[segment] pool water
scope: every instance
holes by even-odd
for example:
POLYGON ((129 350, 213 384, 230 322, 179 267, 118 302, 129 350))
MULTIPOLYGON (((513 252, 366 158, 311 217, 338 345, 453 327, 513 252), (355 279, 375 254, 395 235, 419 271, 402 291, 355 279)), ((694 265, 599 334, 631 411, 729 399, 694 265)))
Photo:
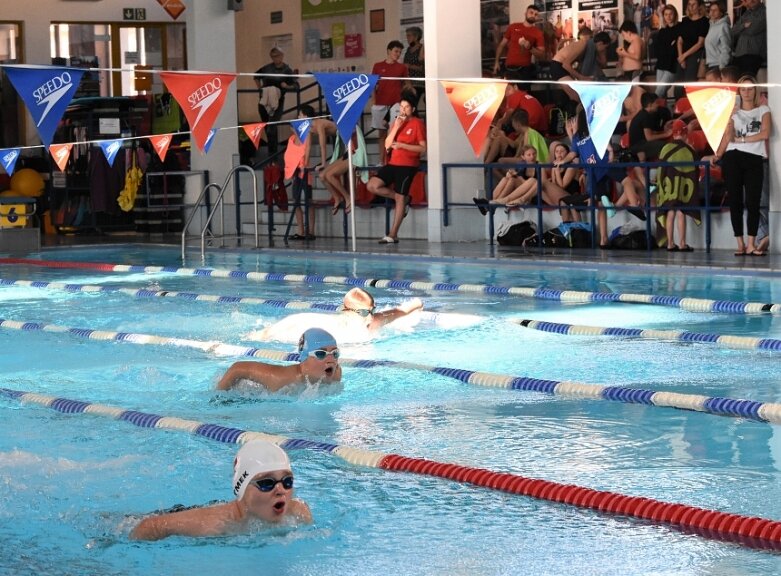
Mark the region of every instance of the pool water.
MULTIPOLYGON (((191 505, 230 498, 234 446, 179 432, 148 429, 88 414, 65 414, 0 396, 0 573, 167 574, 281 573, 286 574, 766 574, 781 571, 780 555, 679 532, 669 527, 478 488, 441 479, 354 466, 323 452, 291 450, 298 496, 309 503, 316 521, 312 526, 257 530, 245 535, 206 539, 171 538, 157 543, 130 542, 127 535, 141 515, 178 504, 191 505)), ((674 409, 473 386, 429 372, 396 367, 344 369, 344 389, 339 395, 286 397, 214 392, 216 381, 235 359, 186 348, 88 340, 67 334, 0 329, 4 387, 233 427, 477 467, 728 512, 781 520, 781 445, 777 425, 674 409)), ((381 308, 418 295, 430 310, 483 316, 482 323, 449 328, 424 321, 414 331, 390 330, 374 342, 341 346, 344 357, 392 360, 538 378, 780 402, 779 353, 727 349, 713 345, 590 336, 566 336, 529 330, 507 320, 522 318, 588 325, 668 329, 781 338, 778 318, 769 315, 703 314, 670 307, 611 303, 570 304, 497 295, 370 288, 381 308)), ((628 268, 532 267, 407 259, 307 257, 261 253, 220 252, 208 255, 208 267, 254 271, 671 295, 743 301, 781 302, 781 284, 769 277, 709 274, 663 274, 628 268)), ((92 329, 132 332, 294 351, 289 344, 248 342, 244 336, 295 311, 264 306, 194 302, 173 298, 137 298, 115 293, 94 294, 0 285, 0 318, 92 329)), ((75 269, 0 265, 0 278, 103 285, 314 302, 339 302, 346 287, 154 274, 109 273, 75 269)), ((175 248, 126 246, 106 248, 46 250, 40 256, 46 260, 182 266, 175 248)))

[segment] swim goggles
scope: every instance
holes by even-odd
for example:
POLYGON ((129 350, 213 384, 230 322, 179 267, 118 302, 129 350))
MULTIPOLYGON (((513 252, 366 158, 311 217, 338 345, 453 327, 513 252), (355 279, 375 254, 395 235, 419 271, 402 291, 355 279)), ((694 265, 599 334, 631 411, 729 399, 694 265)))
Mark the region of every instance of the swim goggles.
POLYGON ((327 351, 323 349, 319 349, 315 350, 309 352, 309 356, 314 357, 318 360, 325 360, 328 355, 332 355, 335 361, 340 357, 340 353, 338 348, 331 351, 327 351))
POLYGON ((284 489, 289 490, 293 488, 294 478, 292 475, 288 475, 279 480, 275 480, 274 478, 264 478, 250 482, 261 492, 271 492, 277 484, 280 483, 284 489))
POLYGON ((343 308, 344 311, 349 311, 354 312, 359 315, 365 318, 369 316, 370 315, 374 314, 376 307, 372 307, 371 309, 361 309, 343 308))

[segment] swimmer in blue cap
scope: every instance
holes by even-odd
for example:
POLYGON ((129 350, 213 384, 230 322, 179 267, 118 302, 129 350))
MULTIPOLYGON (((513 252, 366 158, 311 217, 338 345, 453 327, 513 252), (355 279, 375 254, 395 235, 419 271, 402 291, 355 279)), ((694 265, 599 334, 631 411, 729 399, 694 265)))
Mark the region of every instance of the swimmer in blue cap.
POLYGON ((247 530, 254 519, 270 524, 279 524, 288 519, 294 522, 312 523, 311 511, 306 503, 292 498, 294 479, 288 456, 278 445, 265 440, 250 440, 241 447, 234 460, 233 493, 236 498, 230 502, 155 515, 143 519, 130 534, 130 538, 136 540, 159 540, 173 535, 186 536, 216 536, 239 533, 247 530))
POLYGON ((292 384, 327 384, 336 383, 341 380, 342 371, 338 361, 339 351, 336 341, 330 333, 320 328, 310 328, 301 335, 298 346, 299 364, 283 366, 250 361, 240 361, 233 364, 221 379, 217 386, 218 390, 227 390, 233 388, 239 382, 248 381, 253 385, 262 387, 271 392, 276 392, 292 384))

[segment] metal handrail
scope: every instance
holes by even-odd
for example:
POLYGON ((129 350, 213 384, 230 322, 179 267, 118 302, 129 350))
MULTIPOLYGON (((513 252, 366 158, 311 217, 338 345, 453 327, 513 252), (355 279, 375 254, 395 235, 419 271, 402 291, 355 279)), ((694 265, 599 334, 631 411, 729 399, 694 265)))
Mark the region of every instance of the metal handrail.
MULTIPOLYGON (((251 174, 253 183, 253 205, 254 225, 255 247, 260 248, 259 238, 258 198, 257 178, 254 171, 251 167, 244 165, 240 165, 233 168, 228 174, 222 186, 218 187, 219 191, 217 198, 213 207, 208 215, 201 232, 201 257, 205 258, 205 239, 206 233, 213 217, 219 207, 221 211, 221 216, 222 224, 224 227, 224 204, 223 199, 225 191, 228 185, 238 171, 246 171, 251 174)), ((225 237, 223 229, 221 238, 225 237)), ((183 260, 184 258, 184 244, 183 246, 183 260)))
POLYGON ((203 189, 200 195, 193 206, 193 210, 184 224, 181 236, 181 249, 182 261, 185 262, 186 240, 186 235, 190 225, 195 215, 200 207, 210 188, 214 187, 215 188, 220 189, 216 183, 208 183, 203 189))

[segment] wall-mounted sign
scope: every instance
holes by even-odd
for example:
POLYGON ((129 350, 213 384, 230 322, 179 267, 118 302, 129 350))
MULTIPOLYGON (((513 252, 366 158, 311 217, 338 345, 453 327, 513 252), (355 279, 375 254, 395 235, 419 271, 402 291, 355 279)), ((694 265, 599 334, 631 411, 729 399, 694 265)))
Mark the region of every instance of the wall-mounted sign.
POLYGON ((175 20, 178 18, 185 9, 184 3, 180 0, 158 0, 158 2, 169 15, 175 20))
POLYGON ((146 20, 146 8, 123 8, 123 20, 128 21, 142 21, 146 20))

